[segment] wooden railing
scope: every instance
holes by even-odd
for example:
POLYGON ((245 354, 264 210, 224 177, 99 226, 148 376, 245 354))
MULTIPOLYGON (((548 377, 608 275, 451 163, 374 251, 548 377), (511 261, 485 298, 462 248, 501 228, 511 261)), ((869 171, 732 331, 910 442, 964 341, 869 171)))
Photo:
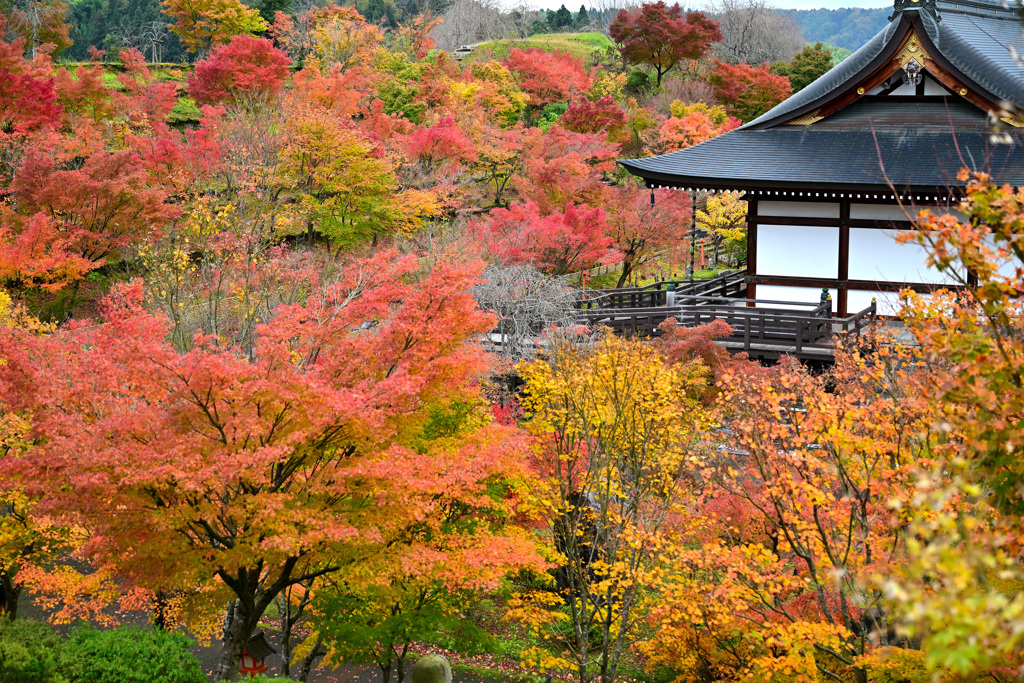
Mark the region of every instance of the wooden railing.
MULTIPOLYGON (((666 306, 668 287, 671 281, 659 281, 643 287, 588 290, 577 304, 579 310, 641 308, 666 306)), ((723 297, 737 297, 745 293, 745 271, 735 270, 725 272, 711 279, 688 282, 676 282, 676 301, 683 295, 705 295, 723 297)))
POLYGON ((792 354, 802 358, 831 356, 834 351, 834 336, 838 333, 859 335, 863 328, 874 321, 877 311, 875 303, 855 314, 841 318, 831 318, 831 302, 815 304, 688 295, 681 295, 677 306, 654 308, 587 309, 579 312, 580 322, 592 327, 601 325, 609 327, 617 333, 626 335, 657 336, 661 334, 659 327, 666 319, 673 318, 682 326, 694 327, 721 319, 733 329, 731 335, 718 341, 732 351, 744 351, 751 354, 772 355, 792 354))

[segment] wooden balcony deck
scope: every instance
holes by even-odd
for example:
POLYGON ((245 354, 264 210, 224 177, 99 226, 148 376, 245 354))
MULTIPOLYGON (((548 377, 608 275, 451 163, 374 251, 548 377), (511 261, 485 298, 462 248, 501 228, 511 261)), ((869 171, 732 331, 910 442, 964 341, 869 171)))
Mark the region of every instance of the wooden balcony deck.
POLYGON ((675 292, 673 305, 668 305, 667 283, 656 283, 648 287, 625 290, 604 290, 581 300, 577 306, 579 323, 592 327, 607 326, 618 334, 654 337, 661 335, 660 324, 672 317, 682 326, 694 327, 721 319, 732 328, 733 334, 716 342, 733 352, 744 352, 755 358, 776 359, 783 355, 793 355, 803 360, 830 361, 834 356, 836 336, 843 334, 859 335, 864 328, 874 322, 878 310, 875 303, 860 312, 841 318, 832 317, 831 302, 810 303, 740 298, 745 286, 741 273, 735 271, 707 281, 681 284, 675 292))

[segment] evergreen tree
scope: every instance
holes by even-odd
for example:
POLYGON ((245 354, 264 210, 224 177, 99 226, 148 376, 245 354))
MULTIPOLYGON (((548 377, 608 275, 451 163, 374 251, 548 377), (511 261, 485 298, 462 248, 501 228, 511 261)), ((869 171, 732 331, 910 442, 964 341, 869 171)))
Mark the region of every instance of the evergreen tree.
POLYGON ((788 77, 792 85, 794 93, 801 90, 832 68, 833 64, 833 57, 829 48, 819 41, 813 45, 808 45, 789 62, 778 62, 772 65, 771 70, 774 74, 788 77))
POLYGON ((369 23, 382 23, 392 28, 398 27, 397 7, 393 0, 356 0, 355 7, 365 18, 369 23))
POLYGON ((575 23, 579 27, 583 27, 587 26, 590 22, 590 17, 585 5, 581 5, 580 9, 576 17, 575 23))
POLYGON ((269 24, 273 23, 275 19, 275 12, 280 11, 290 15, 292 8, 292 0, 261 0, 257 6, 261 17, 269 24))
POLYGON ((186 62, 185 53, 176 36, 166 31, 169 18, 162 13, 160 0, 77 0, 71 2, 67 20, 71 25, 70 36, 74 44, 61 55, 69 60, 82 61, 88 59, 88 49, 92 46, 106 50, 116 57, 116 52, 123 47, 137 47, 149 59, 153 59, 152 48, 154 40, 159 41, 159 58, 166 62, 186 62))
MULTIPOLYGON (((558 10, 553 15, 553 25, 557 28, 563 28, 569 26, 573 23, 573 14, 568 10, 563 3, 558 10)), ((549 15, 549 21, 551 21, 552 15, 549 15)))

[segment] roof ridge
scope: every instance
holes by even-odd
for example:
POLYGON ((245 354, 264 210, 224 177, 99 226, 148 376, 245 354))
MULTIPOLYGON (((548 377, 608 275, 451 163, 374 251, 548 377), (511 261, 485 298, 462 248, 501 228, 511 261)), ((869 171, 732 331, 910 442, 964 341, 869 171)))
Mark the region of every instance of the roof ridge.
POLYGON ((1010 21, 1017 21, 1022 18, 1018 11, 999 2, 988 2, 984 0, 935 0, 940 14, 945 13, 953 13, 1010 21))

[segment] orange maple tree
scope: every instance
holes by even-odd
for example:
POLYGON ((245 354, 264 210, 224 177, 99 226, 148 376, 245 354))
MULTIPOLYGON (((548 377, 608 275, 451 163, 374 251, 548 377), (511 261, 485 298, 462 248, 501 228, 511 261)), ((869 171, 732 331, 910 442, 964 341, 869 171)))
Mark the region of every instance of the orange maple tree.
POLYGON ((451 466, 476 449, 417 449, 432 412, 480 401, 475 376, 486 367, 482 351, 465 340, 491 326, 490 316, 476 309, 468 290, 480 271, 473 265, 440 264, 418 281, 410 281, 414 260, 384 253, 369 261, 353 264, 342 278, 301 305, 282 306, 259 330, 254 357, 207 336, 182 355, 166 341, 167 320, 142 308, 139 283, 120 288, 105 305, 103 324, 78 325, 44 338, 4 328, 0 342, 2 384, 11 409, 33 413, 33 431, 48 438, 19 459, 2 463, 8 476, 17 476, 42 511, 89 528, 88 557, 98 569, 127 588, 177 596, 182 619, 209 616, 217 603, 230 602, 216 679, 234 676, 243 647, 266 609, 286 587, 336 571, 339 552, 366 552, 421 522, 451 466))

